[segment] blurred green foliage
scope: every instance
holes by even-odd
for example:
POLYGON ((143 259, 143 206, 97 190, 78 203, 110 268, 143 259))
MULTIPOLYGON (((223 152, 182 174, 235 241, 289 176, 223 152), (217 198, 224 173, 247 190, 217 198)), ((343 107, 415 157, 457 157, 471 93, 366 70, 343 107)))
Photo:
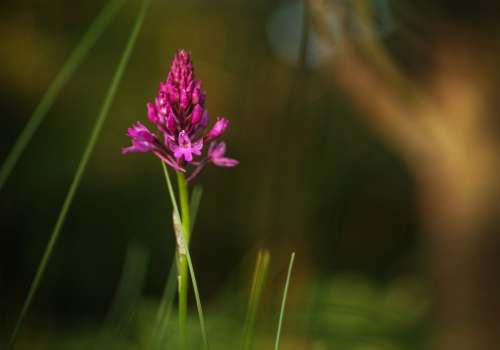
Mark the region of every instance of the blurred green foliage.
MULTIPOLYGON (((288 349, 340 349, 344 350, 365 349, 419 349, 426 348, 425 338, 428 309, 429 305, 425 293, 419 285, 419 281, 410 279, 399 280, 385 286, 378 285, 365 278, 351 274, 335 276, 330 282, 320 283, 293 302, 286 318, 286 323, 282 347, 288 349)), ((98 329, 93 322, 82 323, 77 327, 50 327, 38 325, 36 329, 29 330, 17 349, 84 349, 89 347, 97 349, 145 349, 151 346, 151 333, 154 323, 157 305, 154 300, 141 299, 132 312, 126 313, 108 327, 98 329)), ((241 305, 236 305, 237 299, 216 300, 216 307, 209 308, 207 324, 212 347, 218 349, 234 349, 239 347, 243 330, 243 316, 233 311, 241 308, 241 305)), ((263 314, 255 340, 256 348, 268 348, 272 346, 277 318, 277 314, 263 314)), ((161 346, 165 348, 176 348, 176 333, 177 321, 174 316, 165 329, 166 336, 161 346)), ((199 348, 201 341, 197 319, 193 314, 189 323, 190 343, 193 349, 199 348)), ((278 310, 278 305, 271 302, 267 306, 274 310, 278 310)))

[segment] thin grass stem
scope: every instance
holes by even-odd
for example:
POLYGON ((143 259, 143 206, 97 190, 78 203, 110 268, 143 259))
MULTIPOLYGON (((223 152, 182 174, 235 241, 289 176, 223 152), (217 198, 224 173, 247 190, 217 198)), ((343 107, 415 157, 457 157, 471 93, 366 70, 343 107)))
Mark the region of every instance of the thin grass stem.
POLYGON ((12 349, 15 344, 18 333, 23 322, 44 274, 63 225, 68 211, 94 148, 113 101, 132 52, 146 13, 150 0, 144 0, 140 11, 137 17, 123 54, 114 75, 106 97, 95 123, 81 159, 78 165, 77 169, 63 203, 62 207, 39 265, 34 278, 10 339, 7 349, 12 349))
POLYGON ((204 319, 204 315, 200 297, 194 269, 189 251, 189 249, 186 249, 186 253, 187 261, 193 286, 193 290, 195 295, 195 298, 200 325, 202 338, 204 347, 205 350, 209 350, 209 346, 208 342, 206 329, 204 319))
POLYGON ((274 350, 278 350, 279 346, 282 328, 283 321, 284 319, 285 309, 288 292, 289 285, 295 257, 295 252, 293 252, 290 259, 287 276, 281 304, 279 319, 277 332, 276 334, 274 350))
POLYGON ((0 169, 0 190, 2 189, 22 154, 58 96, 72 75, 82 62, 110 22, 126 0, 112 0, 103 8, 62 67, 50 85, 33 112, 24 128, 19 135, 10 151, 0 169))
POLYGON ((248 350, 251 346, 252 332, 253 334, 252 327, 253 329, 252 315, 257 313, 255 302, 255 297, 258 281, 261 263, 262 263, 262 252, 263 251, 259 250, 257 256, 255 267, 253 275, 248 305, 247 309, 247 313, 244 326, 243 337, 242 350, 248 350))
POLYGON ((177 202, 175 197, 175 193, 172 184, 167 167, 165 163, 161 162, 162 167, 164 172, 166 182, 172 206, 175 213, 179 213, 177 202))
POLYGON ((120 280, 105 323, 107 327, 103 327, 108 329, 110 324, 122 322, 127 318, 127 314, 133 312, 140 299, 144 286, 149 263, 149 251, 141 244, 135 242, 131 242, 128 247, 120 280))
POLYGON ((100 349, 105 348, 108 350, 119 348, 119 344, 113 343, 108 343, 109 336, 120 337, 127 333, 133 326, 133 321, 143 290, 149 263, 149 252, 143 245, 136 242, 130 242, 128 248, 120 280, 114 297, 106 318, 95 341, 94 346, 90 349, 100 349))
POLYGON ((151 341, 151 348, 158 349, 164 338, 166 328, 169 322, 175 295, 176 275, 176 257, 174 257, 167 278, 162 296, 160 302, 156 317, 155 326, 153 327, 153 331, 151 341))

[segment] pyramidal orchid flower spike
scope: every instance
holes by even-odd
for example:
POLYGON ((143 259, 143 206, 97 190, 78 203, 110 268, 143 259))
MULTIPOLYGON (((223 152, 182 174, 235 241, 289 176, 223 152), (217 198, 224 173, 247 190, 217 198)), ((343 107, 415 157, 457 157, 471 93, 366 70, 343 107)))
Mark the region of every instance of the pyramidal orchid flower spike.
POLYGON ((225 157, 226 143, 216 141, 225 132, 230 120, 220 116, 208 131, 209 116, 205 106, 205 94, 202 90, 201 81, 196 79, 190 54, 184 50, 179 50, 174 58, 166 81, 160 83, 159 90, 154 102, 147 104, 147 117, 157 130, 152 132, 144 125, 138 121, 129 129, 127 135, 132 139, 132 145, 123 149, 121 153, 146 152, 153 153, 169 166, 179 172, 187 173, 189 181, 198 175, 208 163, 223 167, 233 167, 239 164, 237 160, 225 157))

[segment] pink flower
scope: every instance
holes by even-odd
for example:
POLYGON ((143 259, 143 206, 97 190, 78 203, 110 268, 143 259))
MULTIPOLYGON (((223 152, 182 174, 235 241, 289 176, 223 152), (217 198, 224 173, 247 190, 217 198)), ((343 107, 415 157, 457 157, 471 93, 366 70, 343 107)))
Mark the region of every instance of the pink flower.
POLYGON ((191 141, 184 130, 179 133, 178 139, 178 143, 171 143, 170 146, 171 151, 173 152, 176 159, 183 157, 186 162, 191 162, 193 159, 193 155, 201 155, 201 151, 203 146, 203 139, 201 139, 196 142, 192 144, 191 141))
POLYGON ((147 103, 147 112, 148 120, 155 125, 158 133, 152 133, 139 121, 128 130, 128 135, 132 140, 132 145, 123 149, 124 154, 135 152, 151 152, 177 171, 191 172, 189 179, 193 178, 209 163, 224 167, 232 167, 238 164, 237 160, 225 157, 226 146, 224 142, 217 143, 212 142, 205 156, 203 156, 204 141, 212 140, 224 134, 229 122, 226 118, 219 117, 207 133, 206 129, 209 123, 209 117, 208 112, 205 108, 205 94, 202 90, 201 81, 196 79, 191 58, 188 52, 184 50, 179 50, 173 60, 166 81, 160 83, 159 91, 153 103, 147 103))
POLYGON ((125 154, 133 152, 146 152, 153 151, 157 148, 159 144, 157 140, 155 135, 150 132, 141 122, 136 122, 132 127, 128 129, 128 134, 132 139, 132 146, 127 147, 122 149, 122 154, 125 154))

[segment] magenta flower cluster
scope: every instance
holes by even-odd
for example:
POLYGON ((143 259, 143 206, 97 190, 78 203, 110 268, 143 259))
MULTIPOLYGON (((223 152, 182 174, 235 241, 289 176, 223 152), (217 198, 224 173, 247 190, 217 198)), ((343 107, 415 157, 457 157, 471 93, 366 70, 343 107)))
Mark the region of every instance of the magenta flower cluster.
POLYGON ((179 50, 173 60, 171 68, 166 81, 161 83, 154 103, 147 103, 148 120, 156 126, 156 132, 152 132, 138 120, 128 131, 128 135, 132 140, 132 145, 123 149, 122 154, 134 152, 151 152, 172 168, 180 172, 189 173, 188 181, 192 179, 209 163, 224 167, 232 167, 237 165, 238 161, 225 156, 226 144, 215 140, 224 133, 229 123, 227 119, 219 116, 212 127, 207 131, 209 120, 208 112, 205 108, 205 94, 202 89, 200 80, 195 79, 192 61, 188 52, 184 50, 179 50))

